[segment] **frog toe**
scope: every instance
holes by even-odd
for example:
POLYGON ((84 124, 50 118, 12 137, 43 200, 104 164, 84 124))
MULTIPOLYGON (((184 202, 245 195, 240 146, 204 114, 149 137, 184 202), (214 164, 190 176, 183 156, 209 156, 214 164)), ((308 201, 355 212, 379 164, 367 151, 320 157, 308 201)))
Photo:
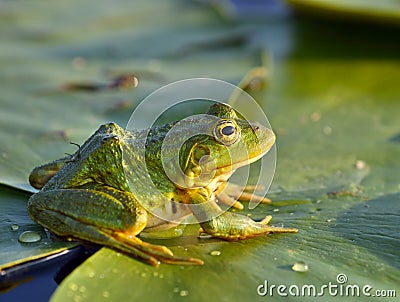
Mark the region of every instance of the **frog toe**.
POLYGON ((227 205, 241 210, 244 208, 243 204, 238 201, 243 201, 248 202, 250 201, 263 203, 267 204, 271 203, 271 199, 256 194, 255 191, 262 189, 262 186, 242 186, 232 183, 228 183, 222 191, 216 193, 217 200, 227 205))
POLYGON ((138 256, 143 260, 154 266, 158 266, 160 262, 172 264, 185 265, 202 265, 203 261, 197 258, 183 257, 175 256, 170 249, 164 246, 160 245, 156 245, 141 241, 138 237, 127 236, 124 232, 115 232, 111 235, 116 242, 117 242, 114 247, 134 256, 138 256), (137 251, 141 251, 138 255, 137 251))
POLYGON ((218 195, 217 196, 217 200, 229 206, 231 206, 237 209, 241 210, 245 209, 244 208, 243 204, 231 196, 223 192, 218 195))

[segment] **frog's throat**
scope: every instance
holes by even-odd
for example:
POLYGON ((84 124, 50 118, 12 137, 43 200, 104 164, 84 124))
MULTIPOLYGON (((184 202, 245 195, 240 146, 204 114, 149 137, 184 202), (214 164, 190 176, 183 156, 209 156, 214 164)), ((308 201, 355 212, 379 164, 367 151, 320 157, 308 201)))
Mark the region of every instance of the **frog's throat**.
MULTIPOLYGON (((215 176, 210 180, 199 181, 190 177, 186 177, 182 180, 185 185, 183 188, 197 189, 202 187, 207 189, 211 192, 214 192, 220 183, 227 181, 234 172, 239 168, 250 164, 258 160, 263 157, 267 152, 268 154, 269 149, 251 158, 241 161, 239 161, 233 164, 221 167, 218 167, 215 171, 215 176)), ((177 187, 181 187, 178 184, 177 187)))
POLYGON ((241 161, 239 161, 230 165, 219 167, 217 168, 217 172, 218 176, 220 174, 232 173, 231 174, 237 169, 250 164, 257 161, 269 152, 270 149, 267 150, 251 158, 241 161))

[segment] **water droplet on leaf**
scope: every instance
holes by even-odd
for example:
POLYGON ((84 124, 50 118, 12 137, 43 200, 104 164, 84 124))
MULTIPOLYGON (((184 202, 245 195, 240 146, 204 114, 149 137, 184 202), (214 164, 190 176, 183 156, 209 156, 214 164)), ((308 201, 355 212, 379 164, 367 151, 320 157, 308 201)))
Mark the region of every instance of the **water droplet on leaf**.
POLYGON ((12 224, 10 228, 11 228, 12 231, 15 231, 19 229, 19 225, 17 224, 12 224))
POLYGON ((199 236, 200 239, 207 239, 212 238, 212 236, 206 233, 201 233, 199 236))
POLYGON ((21 243, 30 243, 37 242, 41 240, 41 237, 37 232, 33 231, 26 231, 22 233, 21 233, 18 239, 21 243))
POLYGON ((210 255, 213 256, 217 256, 221 255, 221 252, 217 250, 214 250, 210 252, 210 255))
POLYGON ((89 271, 88 273, 88 277, 91 278, 95 277, 95 272, 93 271, 89 271))
POLYGON ((181 295, 179 296, 185 297, 183 296, 188 296, 189 295, 189 291, 187 290, 181 290, 179 294, 181 295))
POLYGON ((306 263, 302 261, 299 261, 293 264, 295 265, 292 266, 292 270, 298 272, 307 272, 309 269, 308 264, 306 264, 306 263))
POLYGON ((74 283, 70 283, 68 286, 68 288, 72 290, 73 291, 77 291, 78 289, 78 285, 74 283))

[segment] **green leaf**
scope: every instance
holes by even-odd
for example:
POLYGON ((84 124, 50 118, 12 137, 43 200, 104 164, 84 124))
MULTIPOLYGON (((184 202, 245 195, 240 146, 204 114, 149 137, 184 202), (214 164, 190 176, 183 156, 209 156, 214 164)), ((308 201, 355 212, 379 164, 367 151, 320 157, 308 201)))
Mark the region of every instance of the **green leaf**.
MULTIPOLYGON (((257 288, 267 280, 270 285, 296 285, 300 288, 305 284, 314 285, 319 293, 323 285, 338 284, 336 279, 339 274, 347 274, 348 284, 361 286, 370 285, 375 289, 393 289, 399 291, 398 243, 400 239, 396 224, 400 216, 399 196, 389 196, 366 202, 361 202, 353 198, 344 200, 327 198, 317 203, 316 192, 306 192, 303 196, 312 197, 308 202, 300 201, 293 201, 276 212, 274 223, 283 223, 287 226, 297 226, 301 229, 298 235, 275 235, 235 242, 225 242, 217 240, 196 239, 193 230, 179 240, 161 242, 169 246, 178 245, 172 248, 175 253, 179 255, 199 257, 206 262, 203 267, 181 267, 166 265, 154 268, 108 249, 102 249, 66 278, 53 297, 52 301, 68 301, 73 298, 83 301, 132 301, 148 298, 165 301, 175 301, 182 297, 189 301, 203 301, 211 297, 215 300, 238 301, 261 301, 267 298, 258 295, 257 288), (390 203, 392 224, 388 224, 382 217, 388 216, 387 212, 378 205, 382 202, 393 198, 397 201, 390 203), (290 266, 299 261, 304 261, 309 267, 309 271, 302 273, 292 271, 290 266), (219 251, 221 255, 213 256, 212 251, 219 251), (367 221, 375 221, 374 226, 369 226, 367 221)), ((259 206, 253 216, 258 217, 271 209, 259 206)), ((331 301, 332 297, 325 291, 325 296, 318 298, 324 301, 331 301)), ((347 297, 345 301, 358 301, 359 297, 347 297)), ((266 295, 279 296, 276 291, 266 295)), ((296 301, 297 297, 289 297, 285 299, 296 301)))
MULTIPOLYGON (((298 285, 311 284, 319 287, 336 282, 337 274, 347 274, 348 284, 400 291, 399 238, 399 144, 391 139, 399 133, 399 72, 398 52, 392 44, 378 43, 369 36, 384 34, 377 29, 370 29, 353 44, 353 37, 325 34, 326 27, 318 25, 307 31, 300 24, 284 20, 267 20, 261 24, 225 23, 217 19, 209 10, 179 1, 167 2, 123 1, 105 7, 91 1, 47 2, 3 2, 0 22, 1 48, 0 137, 0 183, 33 192, 27 181, 28 173, 34 166, 74 152, 76 148, 68 142, 82 143, 101 123, 112 120, 124 126, 134 106, 150 92, 168 82, 189 77, 214 77, 237 83, 249 69, 259 64, 261 50, 268 47, 276 59, 268 89, 253 93, 266 112, 277 134, 278 164, 270 196, 275 203, 242 213, 258 219, 272 213, 273 224, 297 227, 300 233, 275 235, 234 242, 196 238, 197 226, 187 228, 182 237, 163 240, 145 240, 169 246, 177 255, 197 257, 206 261, 203 267, 185 267, 165 265, 155 269, 105 247, 91 257, 63 281, 53 297, 52 301, 132 301, 141 299, 202 301, 207 299, 237 301, 270 299, 257 295, 257 288, 267 280, 269 284, 298 285), (139 86, 133 90, 87 92, 64 89, 67 83, 107 83, 120 73, 135 73, 139 79, 139 86), (292 271, 291 266, 299 260, 307 263, 310 271, 302 273, 292 271), (219 250, 220 256, 210 255, 219 250)), ((42 229, 32 223, 26 213, 28 195, 0 187, 1 228, 0 253, 3 268, 68 247, 69 243, 53 243, 42 229), (17 240, 21 230, 37 230, 43 238, 40 244, 24 245, 17 240), (10 231, 13 223, 20 225, 18 232, 10 231)), ((359 297, 344 297, 346 301, 359 301, 359 297)), ((332 297, 326 293, 322 300, 331 301, 332 297)), ((328 27, 330 34, 337 29, 328 27)), ((298 297, 284 297, 296 301, 298 297)))
POLYGON ((332 18, 347 18, 355 21, 366 20, 381 23, 400 24, 400 17, 399 4, 397 0, 384 0, 376 1, 354 0, 315 0, 311 1, 301 0, 286 0, 296 8, 303 11, 321 16, 332 18))
POLYGON ((32 222, 29 217, 26 210, 26 202, 29 195, 1 186, 0 195, 0 275, 6 274, 6 269, 10 268, 22 263, 38 259, 61 252, 76 245, 76 243, 66 242, 56 242, 51 240, 43 228, 32 222), (42 238, 36 242, 21 242, 19 239, 22 234, 28 231, 34 232, 42 238))

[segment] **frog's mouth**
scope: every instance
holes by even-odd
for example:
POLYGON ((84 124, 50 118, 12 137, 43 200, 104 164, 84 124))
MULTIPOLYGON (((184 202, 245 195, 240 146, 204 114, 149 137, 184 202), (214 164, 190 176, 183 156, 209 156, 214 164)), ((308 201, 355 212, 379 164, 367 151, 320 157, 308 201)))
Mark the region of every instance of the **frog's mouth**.
POLYGON ((253 157, 240 161, 237 162, 230 165, 219 167, 216 169, 217 175, 229 175, 229 176, 239 168, 243 167, 252 163, 256 162, 269 152, 270 148, 268 148, 268 149, 261 153, 253 157))
POLYGON ((218 168, 215 175, 216 175, 205 187, 211 191, 212 192, 216 191, 221 184, 221 183, 226 182, 228 181, 231 176, 237 169, 255 162, 261 158, 267 153, 268 153, 269 149, 253 157, 246 160, 240 161, 228 166, 218 168))
POLYGON ((270 129, 271 134, 264 138, 259 146, 262 146, 261 151, 254 154, 252 157, 251 154, 243 160, 239 160, 234 163, 216 168, 214 177, 211 182, 205 186, 213 191, 218 187, 221 182, 226 182, 236 170, 257 161, 267 154, 274 144, 275 142, 275 136, 270 129))

